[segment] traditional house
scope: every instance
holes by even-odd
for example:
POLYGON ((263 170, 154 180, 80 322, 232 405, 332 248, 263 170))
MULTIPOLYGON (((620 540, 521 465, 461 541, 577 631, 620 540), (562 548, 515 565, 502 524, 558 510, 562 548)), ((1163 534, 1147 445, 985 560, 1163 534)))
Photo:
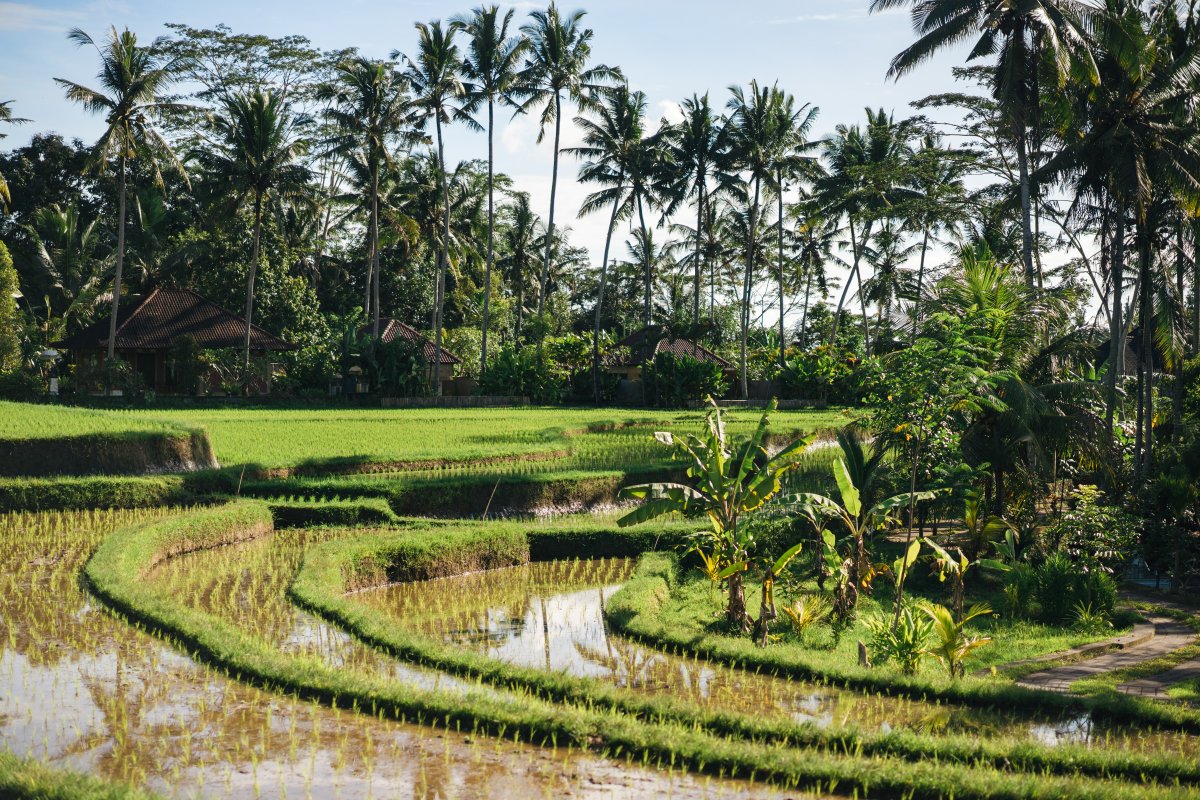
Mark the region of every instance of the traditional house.
MULTIPOLYGON (((180 385, 179 367, 170 356, 171 349, 182 339, 189 338, 197 349, 240 349, 245 347, 246 324, 244 318, 235 315, 188 289, 157 288, 140 300, 127 300, 119 310, 114 348, 116 355, 133 366, 144 387, 159 393, 193 393, 196 387, 180 385)), ((106 356, 110 319, 105 317, 57 345, 77 368, 100 365, 106 356)), ((251 357, 259 358, 268 353, 295 349, 292 345, 252 324, 250 339, 251 357)), ((252 392, 261 394, 270 391, 270 373, 257 377, 250 387, 252 392)))
MULTIPOLYGON (((432 380, 436 348, 435 343, 411 326, 393 318, 380 318, 380 342, 385 345, 397 342, 403 342, 415 350, 425 365, 424 374, 425 385, 429 385, 432 380)), ((443 346, 441 351, 439 377, 443 385, 443 394, 455 394, 457 387, 453 379, 455 366, 462 363, 461 359, 443 346)), ((360 329, 360 335, 370 335, 373 327, 369 325, 360 329)))
POLYGON ((641 380, 643 367, 648 363, 652 363, 659 353, 666 352, 678 357, 687 357, 700 361, 715 363, 730 376, 735 370, 734 365, 700 344, 690 340, 673 336, 665 326, 648 326, 628 336, 616 344, 612 355, 607 360, 605 367, 607 372, 620 376, 624 380, 632 381, 641 380))

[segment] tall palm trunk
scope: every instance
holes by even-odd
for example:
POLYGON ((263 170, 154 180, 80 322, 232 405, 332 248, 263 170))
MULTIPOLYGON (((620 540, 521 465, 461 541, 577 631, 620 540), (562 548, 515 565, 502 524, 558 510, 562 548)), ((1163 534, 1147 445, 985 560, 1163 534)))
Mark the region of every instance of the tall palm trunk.
POLYGON ((373 310, 372 323, 372 341, 377 343, 380 335, 380 312, 378 296, 378 288, 380 267, 379 240, 379 189, 378 164, 372 166, 372 186, 370 232, 370 256, 368 292, 372 291, 373 286, 376 293, 375 302, 367 305, 373 310))
POLYGON ((749 221, 748 242, 741 314, 740 361, 740 390, 742 399, 748 399, 747 351, 748 347, 748 332, 751 310, 751 288, 753 283, 754 256, 756 244, 757 218, 760 199, 760 179, 755 176, 753 202, 750 208, 749 221))
POLYGON ((783 233, 783 194, 782 173, 779 174, 779 183, 777 233, 778 257, 779 318, 778 325, 780 341, 779 362, 781 368, 786 364, 785 308, 783 233))
POLYGON ((1016 125, 1016 131, 1022 230, 1022 260, 1027 288, 1036 287, 1036 277, 1033 260, 1033 244, 1031 224, 1032 208, 1026 126, 1023 115, 1019 115, 1016 125))
POLYGON ((622 191, 623 171, 618 181, 618 187, 606 234, 596 307, 594 324, 592 350, 592 370, 594 401, 598 406, 601 401, 599 379, 599 338, 604 298, 607 280, 607 266, 612 235, 618 213, 622 191))
POLYGON ((915 298, 914 303, 913 324, 912 333, 910 341, 914 343, 917 336, 920 321, 921 303, 928 245, 929 239, 929 231, 927 227, 923 230, 923 237, 921 249, 915 298))
POLYGON ((443 208, 443 232, 441 246, 439 250, 438 269, 435 293, 435 338, 434 361, 432 373, 433 386, 435 396, 442 396, 440 365, 441 366, 445 279, 448 259, 450 213, 448 185, 445 166, 444 149, 440 116, 436 120, 436 129, 440 178, 443 208))
POLYGON ((807 316, 809 307, 810 293, 812 281, 811 271, 805 268, 805 289, 800 328, 800 336, 799 345, 802 351, 807 348, 807 316))
POLYGON ((652 256, 645 220, 642 199, 639 193, 637 200, 637 204, 639 220, 639 225, 642 235, 644 266, 644 325, 649 328, 652 318, 652 256))
MULTIPOLYGON (((860 268, 861 248, 859 239, 856 235, 853 215, 849 215, 848 219, 851 241, 853 262, 851 271, 841 294, 834 318, 830 345, 835 345, 840 326, 841 317, 851 284, 857 279, 859 285, 860 303, 862 310, 865 354, 870 354, 870 341, 865 312, 865 302, 862 297, 860 268)), ((868 222, 861 238, 864 243, 870 236, 871 223, 868 222)))
MULTIPOLYGON (((702 245, 705 188, 703 179, 700 179, 697 198, 697 219, 694 261, 693 314, 693 325, 698 325, 700 317, 700 303, 702 263, 701 259, 702 245)), ((698 170, 703 176, 705 168, 702 163, 698 170)))
POLYGON ((1118 211, 1111 247, 1111 258, 1112 306, 1110 316, 1110 348, 1106 389, 1106 430, 1112 435, 1115 414, 1117 382, 1124 368, 1124 332, 1125 326, 1122 319, 1123 306, 1125 214, 1123 209, 1118 211))
POLYGON ((488 230, 487 253, 485 272, 485 285, 482 316, 482 329, 480 374, 481 380, 486 371, 488 347, 489 313, 491 286, 491 277, 494 254, 494 152, 493 145, 494 123, 494 103, 489 97, 488 108, 488 230))
MULTIPOLYGON (((113 290, 107 347, 106 362, 112 362, 115 357, 115 342, 123 268, 125 244, 125 236, 127 181, 126 156, 123 152, 119 160, 118 238, 113 290)), ((105 395, 111 391, 111 379, 106 377, 105 395)), ((111 374, 111 364, 107 363, 105 373, 107 377, 111 374)))
POLYGON ((246 310, 246 321, 244 361, 246 387, 248 391, 249 382, 250 348, 256 275, 259 263, 262 219, 262 194, 260 190, 256 190, 255 194, 254 217, 254 230, 251 262, 248 276, 246 310))
POLYGON ((550 264, 554 234, 554 220, 559 159, 559 152, 561 125, 561 95, 556 90, 555 97, 555 131, 550 202, 547 230, 546 250, 541 275, 541 286, 539 292, 538 313, 539 317, 543 314, 550 273, 550 264))

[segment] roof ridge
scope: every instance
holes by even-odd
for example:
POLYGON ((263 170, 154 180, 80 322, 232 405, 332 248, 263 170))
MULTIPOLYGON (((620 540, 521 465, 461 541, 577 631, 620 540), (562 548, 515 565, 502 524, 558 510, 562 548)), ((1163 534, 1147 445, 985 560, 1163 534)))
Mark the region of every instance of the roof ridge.
POLYGON ((145 306, 153 297, 159 293, 161 287, 157 286, 146 297, 136 304, 125 320, 119 323, 115 329, 111 338, 115 341, 119 335, 129 323, 145 306))

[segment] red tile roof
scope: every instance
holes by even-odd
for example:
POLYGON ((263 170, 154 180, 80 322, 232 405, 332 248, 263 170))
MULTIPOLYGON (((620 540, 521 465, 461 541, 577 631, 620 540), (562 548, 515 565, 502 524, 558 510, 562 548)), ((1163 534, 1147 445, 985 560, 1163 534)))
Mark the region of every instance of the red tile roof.
MULTIPOLYGON (((390 343, 398 339, 403 339, 419 345, 423 359, 428 363, 433 363, 436 348, 434 343, 414 328, 398 320, 391 318, 380 318, 380 341, 385 344, 390 343)), ((440 364, 456 364, 461 363, 461 359, 443 346, 441 353, 440 364)), ((362 333, 371 333, 371 326, 364 326, 362 333)))
POLYGON ((733 365, 725 359, 700 344, 684 338, 672 337, 666 329, 660 326, 652 326, 636 332, 617 343, 616 348, 628 349, 630 354, 628 358, 619 359, 619 366, 642 366, 661 352, 668 352, 678 357, 685 356, 701 361, 716 363, 724 369, 732 369, 733 365))
MULTIPOLYGON (((244 346, 246 328, 244 318, 236 316, 188 289, 157 288, 138 303, 128 302, 119 310, 115 349, 166 349, 180 337, 191 336, 201 348, 212 349, 244 346)), ((106 317, 58 344, 65 349, 101 349, 107 346, 110 320, 106 317)), ((250 342, 251 350, 289 350, 295 347, 252 324, 250 342)))

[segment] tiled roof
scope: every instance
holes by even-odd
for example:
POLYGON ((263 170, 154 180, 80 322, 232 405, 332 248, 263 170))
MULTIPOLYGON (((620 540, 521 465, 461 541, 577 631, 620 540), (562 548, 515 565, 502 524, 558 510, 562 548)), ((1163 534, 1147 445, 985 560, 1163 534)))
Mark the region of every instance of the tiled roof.
POLYGON ((620 366, 641 366, 650 361, 660 352, 669 352, 677 357, 686 356, 697 360, 715 363, 724 369, 732 369, 734 365, 700 344, 684 338, 672 337, 662 326, 652 326, 636 332, 617 343, 616 347, 629 350, 629 358, 620 359, 620 366))
MULTIPOLYGON (((119 310, 115 349, 166 349, 180 337, 191 336, 202 349, 244 347, 246 327, 244 318, 235 315, 188 289, 157 288, 138 303, 128 302, 119 310)), ((99 349, 107 346, 110 319, 106 317, 58 344, 65 349, 99 349)), ((294 347, 257 326, 252 324, 250 342, 251 350, 288 350, 294 347)))
MULTIPOLYGON (((387 344, 399 339, 404 339, 420 345, 422 357, 428 363, 433 363, 436 348, 434 343, 414 328, 398 320, 391 318, 380 318, 380 342, 387 344)), ((456 364, 461 363, 461 359, 443 346, 441 353, 440 364, 456 364)), ((366 326, 362 329, 362 333, 370 333, 372 326, 366 326)))

